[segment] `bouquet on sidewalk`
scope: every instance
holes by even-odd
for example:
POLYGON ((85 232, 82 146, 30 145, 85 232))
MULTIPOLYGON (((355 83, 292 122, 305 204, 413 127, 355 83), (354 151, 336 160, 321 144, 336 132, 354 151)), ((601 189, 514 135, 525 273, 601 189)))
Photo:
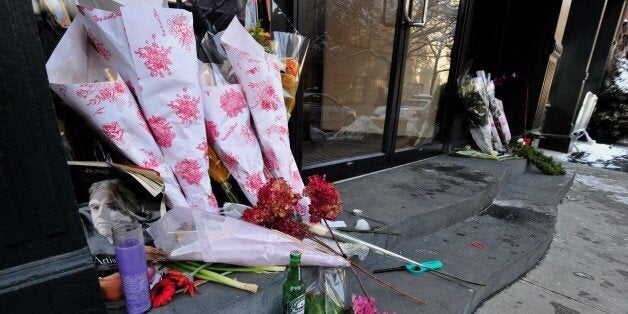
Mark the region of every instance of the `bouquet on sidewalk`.
POLYGON ((303 265, 332 266, 347 266, 346 261, 341 257, 324 253, 300 241, 281 232, 272 230, 237 219, 182 207, 171 210, 163 217, 146 230, 152 236, 157 247, 169 253, 169 259, 176 260, 199 260, 215 263, 224 263, 247 266, 270 265, 288 265, 290 250, 299 250, 303 253, 302 260, 303 265))
MULTIPOLYGON (((280 68, 277 56, 269 54, 253 38, 235 17, 220 39, 236 76, 242 87, 246 99, 261 148, 265 166, 272 176, 276 178, 283 177, 297 193, 302 193, 304 185, 290 147, 287 114, 284 101, 280 73, 280 68)), ((304 219, 308 219, 309 215, 307 206, 309 202, 306 197, 299 201, 298 212, 304 219)))
POLYGON ((479 73, 477 77, 472 77, 466 72, 458 80, 458 93, 465 107, 470 127, 471 134, 475 142, 483 153, 491 154, 497 154, 493 149, 491 138, 491 127, 489 122, 492 118, 489 111, 488 100, 483 72, 479 73))
POLYGON ((475 142, 483 153, 490 155, 495 155, 499 152, 506 152, 511 135, 501 101, 495 97, 495 86, 489 75, 482 71, 477 71, 474 78, 466 71, 458 80, 458 94, 464 105, 470 126, 470 132, 475 142))
MULTIPOLYGON (((126 75, 121 79, 127 84, 117 84, 123 88, 128 87, 134 94, 140 108, 132 114, 142 118, 137 121, 119 121, 114 117, 108 117, 113 131, 120 133, 130 130, 142 127, 154 138, 161 155, 149 150, 155 157, 152 161, 155 165, 163 163, 169 170, 159 171, 167 176, 169 171, 174 173, 177 185, 171 179, 166 194, 171 204, 187 205, 207 211, 217 212, 218 205, 211 189, 204 119, 201 103, 201 92, 198 80, 195 44, 191 14, 182 10, 139 7, 120 7, 119 11, 108 11, 78 6, 80 14, 74 23, 85 33, 72 37, 66 36, 72 43, 54 50, 63 66, 49 67, 49 77, 59 77, 61 71, 75 80, 96 64, 90 63, 84 68, 72 68, 75 72, 67 73, 64 67, 71 67, 72 59, 64 58, 74 46, 87 46, 88 37, 106 64, 117 72, 126 75), (186 202, 174 202, 171 195, 181 188, 186 202)), ((143 149, 134 144, 123 147, 119 146, 125 155, 137 154, 143 149)), ((63 99, 77 109, 81 104, 76 97, 63 99)), ((93 84, 92 80, 83 82, 72 82, 80 84, 93 84)), ((103 98, 104 104, 111 103, 111 99, 103 98)), ((131 115, 122 113, 125 118, 131 115)))
POLYGON ((83 16, 77 16, 68 29, 48 61, 46 66, 51 87, 64 102, 85 119, 87 123, 126 157, 137 165, 157 171, 166 183, 165 193, 169 204, 176 206, 187 206, 188 204, 170 167, 164 162, 164 158, 133 95, 116 70, 95 50, 88 45, 87 39, 88 33, 83 25, 83 16))
POLYGON ((290 249, 298 249, 304 252, 304 262, 308 265, 347 265, 343 258, 323 253, 293 237, 295 223, 335 218, 340 212, 340 196, 322 179, 314 180, 305 188, 289 146, 287 115, 281 78, 281 65, 276 55, 267 54, 235 17, 221 37, 212 39, 224 48, 223 64, 201 64, 196 57, 196 38, 192 29, 192 15, 183 10, 124 6, 115 11, 79 6, 80 12, 54 53, 48 66, 51 87, 75 110, 134 163, 156 169, 166 180, 169 205, 175 207, 149 228, 157 246, 167 251, 172 259, 191 259, 243 265, 261 265, 286 264, 290 249), (256 209, 269 208, 277 204, 273 192, 263 193, 262 187, 278 181, 294 192, 289 205, 268 225, 255 225, 243 220, 218 215, 218 206, 211 190, 209 162, 214 150, 256 209))
POLYGON ((205 123, 208 140, 226 167, 236 180, 252 205, 257 204, 257 194, 260 187, 266 183, 267 179, 264 173, 264 164, 259 143, 251 123, 250 112, 240 84, 229 84, 218 68, 222 65, 210 64, 202 64, 200 70, 203 106, 205 114, 205 123))

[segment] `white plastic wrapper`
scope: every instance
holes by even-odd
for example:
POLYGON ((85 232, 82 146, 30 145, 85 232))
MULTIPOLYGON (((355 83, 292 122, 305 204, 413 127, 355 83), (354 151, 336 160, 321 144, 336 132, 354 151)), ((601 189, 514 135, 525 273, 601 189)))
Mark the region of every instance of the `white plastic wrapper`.
POLYGON ((236 84, 216 83, 218 81, 212 77, 222 77, 219 71, 213 71, 209 65, 202 65, 200 73, 201 82, 206 82, 202 88, 202 99, 205 116, 205 123, 208 141, 212 146, 220 159, 235 179, 251 204, 256 205, 258 191, 267 181, 264 171, 264 164, 259 143, 251 123, 250 113, 243 93, 240 84, 236 84), (207 86, 211 84, 215 86, 207 86))
POLYGON ((512 137, 506 115, 504 109, 502 100, 496 99, 496 107, 499 112, 498 114, 498 118, 500 123, 502 127, 502 131, 504 134, 506 142, 508 143, 511 141, 512 137))
MULTIPOLYGON (((279 63, 276 56, 265 53, 263 47, 256 42, 235 17, 221 37, 222 45, 243 89, 251 114, 258 139, 261 147, 265 165, 273 177, 283 177, 296 193, 303 193, 304 185, 290 148, 288 123, 281 81, 279 63)), ((305 197, 299 204, 298 209, 299 214, 307 220, 309 216, 308 209, 308 201, 305 197)))
POLYGON ((491 114, 490 119, 493 136, 496 150, 505 151, 511 139, 511 135, 506 117, 501 100, 497 99, 495 96, 495 86, 493 81, 489 81, 486 87, 489 103, 489 110, 491 114))
POLYGON ((153 238, 156 246, 169 254, 169 258, 173 260, 201 260, 212 263, 224 263, 247 266, 264 265, 289 265, 290 250, 298 250, 302 252, 301 262, 304 266, 348 266, 347 262, 340 256, 324 253, 280 232, 268 229, 233 218, 177 206, 146 230, 153 238))
POLYGON ((198 79, 195 39, 192 27, 192 15, 188 11, 172 9, 121 7, 122 18, 139 86, 136 91, 140 96, 142 110, 157 142, 167 162, 173 170, 190 205, 201 210, 216 212, 218 209, 216 200, 211 190, 210 179, 208 172, 209 165, 205 132, 204 115, 201 100, 201 91, 198 79))
POLYGON ((105 138, 126 157, 137 165, 154 170, 159 172, 166 185, 165 192, 169 206, 187 206, 187 202, 182 193, 171 169, 164 163, 164 159, 131 92, 110 65, 92 48, 88 44, 82 16, 77 16, 64 35, 49 59, 46 65, 50 86, 61 98, 68 105, 75 111, 86 119, 89 125, 105 138))
POLYGON ((473 80, 475 87, 475 92, 479 93, 484 103, 484 107, 483 109, 486 113, 488 117, 487 118, 488 123, 480 127, 470 128, 470 132, 474 140, 481 150, 483 152, 489 154, 496 154, 495 150, 493 149, 492 140, 491 124, 492 118, 489 108, 489 96, 487 90, 487 80, 484 71, 477 71, 477 77, 473 78, 473 80))

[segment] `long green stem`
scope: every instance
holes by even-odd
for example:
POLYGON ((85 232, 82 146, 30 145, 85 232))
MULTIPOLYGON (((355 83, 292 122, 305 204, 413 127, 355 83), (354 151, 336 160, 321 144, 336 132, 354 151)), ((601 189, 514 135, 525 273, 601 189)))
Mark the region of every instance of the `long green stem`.
MULTIPOLYGON (((202 268, 215 271, 245 272, 264 273, 269 273, 276 272, 285 271, 286 267, 284 266, 236 266, 214 265, 208 265, 202 268)), ((200 264, 192 262, 186 262, 190 265, 195 266, 201 266, 200 264)))
POLYGON ((241 203, 238 197, 233 191, 231 184, 227 181, 224 181, 220 183, 223 190, 230 201, 231 202, 237 204, 241 204, 241 203))
MULTIPOLYGON (((247 291, 255 293, 257 290, 258 286, 254 284, 247 283, 243 283, 233 279, 205 269, 200 269, 195 275, 196 278, 207 280, 220 283, 226 285, 247 291)), ((184 262, 178 262, 176 263, 167 263, 166 266, 182 272, 191 272, 197 270, 198 266, 189 265, 184 262)))

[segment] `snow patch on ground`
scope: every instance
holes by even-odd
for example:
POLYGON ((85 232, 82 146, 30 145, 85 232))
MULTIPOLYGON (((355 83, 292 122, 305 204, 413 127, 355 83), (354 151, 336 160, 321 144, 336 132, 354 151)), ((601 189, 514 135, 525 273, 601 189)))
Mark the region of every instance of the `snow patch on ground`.
POLYGON ((599 144, 575 143, 572 154, 560 154, 555 157, 560 160, 590 165, 595 167, 613 170, 628 171, 628 147, 622 146, 603 144, 599 144))
POLYGON ((612 181, 597 177, 588 175, 577 174, 575 180, 576 181, 586 185, 595 190, 601 191, 609 193, 609 197, 621 203, 628 205, 628 188, 625 187, 612 182, 612 181))

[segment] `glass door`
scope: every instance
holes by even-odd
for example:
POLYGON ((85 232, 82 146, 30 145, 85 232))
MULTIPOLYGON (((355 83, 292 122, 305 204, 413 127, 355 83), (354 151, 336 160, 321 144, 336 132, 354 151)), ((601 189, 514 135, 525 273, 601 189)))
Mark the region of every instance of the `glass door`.
POLYGON ((326 0, 328 1, 301 1, 299 16, 300 30, 311 42, 302 76, 303 105, 302 142, 302 165, 304 169, 356 159, 384 155, 383 144, 387 108, 389 84, 395 35, 397 5, 396 1, 326 0))
MULTIPOLYGON (((407 37, 405 48, 404 66, 400 84, 400 108, 397 126, 395 150, 401 152, 411 150, 431 144, 441 142, 443 130, 443 97, 448 80, 457 21, 459 4, 459 0, 430 0, 427 9, 427 21, 423 27, 417 27, 409 26, 406 31, 407 37)), ((409 16, 419 16, 425 10, 423 1, 413 1, 408 6, 409 16)))
MULTIPOLYGON (((326 173, 334 180, 386 168, 394 164, 397 155, 409 156, 410 161, 422 158, 411 151, 423 149, 428 144, 439 143, 442 131, 441 94, 447 79, 459 4, 459 0, 401 0, 319 0, 315 1, 300 1, 296 10, 299 29, 311 42, 302 72, 301 84, 302 98, 296 125, 300 136, 295 153, 306 176, 312 173, 326 173)), ((443 145, 435 145, 439 150, 443 145)))

